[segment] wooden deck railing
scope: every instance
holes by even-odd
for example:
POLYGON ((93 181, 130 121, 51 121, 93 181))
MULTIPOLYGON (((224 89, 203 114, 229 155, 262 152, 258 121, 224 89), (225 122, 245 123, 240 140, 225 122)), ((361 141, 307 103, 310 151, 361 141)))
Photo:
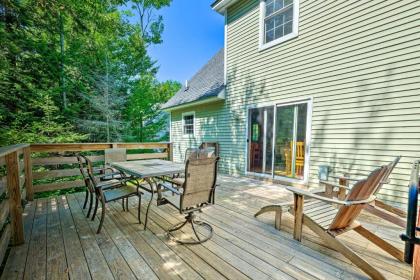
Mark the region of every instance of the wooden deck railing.
POLYGON ((85 185, 80 177, 80 171, 77 166, 77 160, 74 154, 80 152, 87 153, 89 158, 95 163, 104 162, 104 150, 112 148, 127 148, 127 160, 162 158, 172 160, 172 145, 167 143, 79 143, 77 144, 21 144, 0 148, 0 263, 2 263, 9 244, 19 245, 24 243, 23 219, 22 215, 24 202, 26 200, 30 201, 34 199, 34 194, 41 192, 66 189, 85 185))

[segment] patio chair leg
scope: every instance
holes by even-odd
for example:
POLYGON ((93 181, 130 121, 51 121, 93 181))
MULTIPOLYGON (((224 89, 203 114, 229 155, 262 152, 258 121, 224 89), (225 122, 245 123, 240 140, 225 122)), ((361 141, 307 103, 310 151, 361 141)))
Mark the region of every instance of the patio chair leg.
POLYGON ((125 198, 122 198, 122 204, 123 212, 126 211, 125 206, 125 202, 124 204, 125 200, 124 202, 125 198))
POLYGON ((387 242, 375 234, 364 227, 363 226, 359 226, 359 227, 354 228, 355 231, 376 245, 380 248, 394 257, 398 260, 402 262, 404 262, 404 253, 400 250, 391 244, 387 242))
POLYGON ((186 217, 185 221, 174 225, 174 226, 167 231, 168 238, 172 237, 172 239, 178 243, 183 244, 191 244, 189 245, 199 244, 203 243, 210 239, 213 235, 213 228, 207 223, 200 221, 196 221, 195 219, 195 215, 191 213, 189 213, 186 217), (184 240, 176 239, 172 234, 172 232, 177 231, 186 225, 190 223, 197 240, 184 240), (198 226, 207 228, 208 234, 203 234, 204 238, 200 238, 200 237, 195 226, 195 225, 199 225, 198 226))
POLYGON ((125 208, 128 213, 129 211, 129 207, 128 202, 129 198, 127 197, 125 201, 126 203, 126 204, 125 208))
POLYGON ((97 234, 99 234, 103 225, 104 219, 105 218, 106 206, 104 202, 102 200, 101 203, 102 207, 101 212, 101 217, 97 232, 97 234))
POLYGON ((90 197, 89 206, 88 212, 86 216, 88 218, 89 218, 92 210, 93 204, 93 198, 94 194, 90 193, 90 197))
POLYGON ((99 200, 96 196, 95 205, 95 206, 93 214, 91 220, 93 221, 95 219, 98 207, 98 204, 99 200))
POLYGON ((83 209, 86 209, 87 204, 89 199, 89 195, 90 193, 88 189, 86 187, 85 194, 85 199, 83 207, 83 209))
POLYGON ((141 195, 138 195, 139 202, 138 203, 138 219, 140 225, 141 223, 141 195))
POLYGON ((293 238, 298 241, 300 242, 302 238, 303 217, 303 213, 304 201, 303 196, 295 194, 294 195, 294 227, 293 238))
POLYGON ((304 224, 317 234, 326 244, 330 246, 340 253, 348 259, 355 265, 363 271, 373 279, 378 280, 385 280, 386 278, 377 270, 352 250, 345 245, 333 236, 327 232, 309 218, 304 215, 303 220, 304 220, 304 224))
POLYGON ((291 204, 289 203, 289 204, 285 205, 287 204, 281 205, 282 204, 276 205, 269 205, 261 208, 254 216, 255 217, 257 217, 262 214, 270 212, 274 212, 275 214, 275 228, 278 230, 280 230, 281 224, 281 220, 283 211, 283 207, 288 206, 291 204))
POLYGON ((192 228, 195 235, 198 240, 198 241, 202 241, 201 240, 195 228, 194 223, 193 221, 189 222, 191 223, 192 228))

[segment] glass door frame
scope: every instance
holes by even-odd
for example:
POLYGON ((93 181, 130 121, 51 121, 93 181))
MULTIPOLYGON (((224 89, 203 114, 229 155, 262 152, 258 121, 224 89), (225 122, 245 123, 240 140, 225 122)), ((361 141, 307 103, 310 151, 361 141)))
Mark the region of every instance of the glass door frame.
MULTIPOLYGON (((246 122, 245 139, 249 140, 250 126, 249 128, 250 115, 249 113, 251 109, 256 109, 260 108, 273 107, 274 111, 272 124, 273 128, 272 151, 272 168, 271 174, 263 173, 259 173, 248 171, 250 157, 249 152, 249 147, 250 143, 246 140, 245 150, 246 154, 245 174, 258 177, 274 179, 285 182, 307 184, 309 179, 310 148, 311 144, 312 120, 313 98, 309 98, 280 102, 264 103, 256 105, 250 105, 246 107, 246 122), (306 134, 305 141, 306 142, 305 149, 305 153, 304 174, 303 179, 291 178, 290 177, 274 175, 275 148, 276 132, 277 108, 293 105, 303 104, 307 104, 306 134)), ((266 141, 265 136, 266 128, 269 124, 266 119, 266 111, 264 111, 264 142, 266 141)), ((296 118, 297 111, 295 108, 294 125, 294 139, 296 136, 296 129, 297 123, 296 118)), ((294 144, 292 153, 294 162, 296 156, 295 154, 296 144, 294 144)), ((264 159, 266 152, 266 148, 264 145, 264 159)), ((295 168, 294 164, 292 162, 292 168, 295 168)), ((264 166, 266 164, 264 160, 263 162, 264 166)))

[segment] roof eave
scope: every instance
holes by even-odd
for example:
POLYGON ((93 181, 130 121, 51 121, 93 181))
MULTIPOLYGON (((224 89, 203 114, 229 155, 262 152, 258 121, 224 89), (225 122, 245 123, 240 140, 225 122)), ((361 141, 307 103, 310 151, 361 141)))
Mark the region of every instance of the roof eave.
POLYGON ((176 105, 169 107, 161 109, 166 112, 169 112, 182 109, 200 105, 207 104, 220 101, 224 101, 225 99, 225 91, 224 89, 216 96, 211 97, 186 103, 176 105))
POLYGON ((230 6, 239 1, 240 0, 216 0, 211 6, 213 9, 214 10, 220 14, 222 14, 223 15, 226 9, 230 6))

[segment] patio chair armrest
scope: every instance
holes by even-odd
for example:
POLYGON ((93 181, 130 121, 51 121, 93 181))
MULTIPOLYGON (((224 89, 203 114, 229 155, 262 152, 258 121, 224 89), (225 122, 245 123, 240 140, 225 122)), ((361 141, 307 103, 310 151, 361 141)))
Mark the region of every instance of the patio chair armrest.
POLYGON ((183 194, 182 191, 179 190, 170 186, 164 184, 160 184, 159 183, 158 188, 160 187, 164 187, 163 188, 172 192, 176 194, 181 195, 183 194))
POLYGON ((183 184, 182 182, 178 182, 177 179, 179 178, 173 178, 169 177, 165 176, 167 177, 159 177, 157 178, 161 180, 161 181, 170 183, 177 186, 181 187, 183 184))
POLYGON ((346 206, 363 204, 367 204, 370 203, 376 199, 376 197, 372 196, 367 199, 363 200, 351 201, 345 201, 329 198, 313 193, 309 191, 293 187, 287 187, 287 189, 295 194, 320 200, 328 203, 341 205, 346 206))
POLYGON ((116 187, 121 186, 122 182, 120 181, 102 181, 101 183, 96 186, 96 189, 106 190, 111 188, 115 188, 116 187))

